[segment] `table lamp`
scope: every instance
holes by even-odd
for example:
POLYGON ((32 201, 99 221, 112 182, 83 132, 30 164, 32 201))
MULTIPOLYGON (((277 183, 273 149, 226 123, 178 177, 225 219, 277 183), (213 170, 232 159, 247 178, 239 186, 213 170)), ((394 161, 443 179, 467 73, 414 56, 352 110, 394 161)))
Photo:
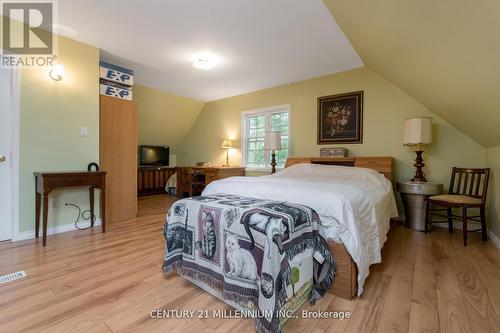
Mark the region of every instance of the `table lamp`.
POLYGON ((234 147, 232 147, 232 143, 231 140, 227 139, 224 139, 221 145, 222 150, 223 149, 226 149, 226 165, 223 165, 223 167, 229 167, 229 150, 234 147))
POLYGON ((271 160, 271 165, 272 169, 271 173, 275 173, 276 172, 276 168, 275 151, 277 150, 281 150, 281 135, 279 131, 270 131, 265 133, 264 145, 264 149, 266 150, 270 150, 271 152, 272 159, 271 160))
POLYGON ((422 170, 425 165, 423 162, 422 155, 424 146, 432 144, 432 118, 427 117, 410 118, 406 120, 405 125, 403 145, 415 147, 416 157, 415 164, 416 172, 415 177, 410 181, 421 182, 427 182, 427 181, 422 170))

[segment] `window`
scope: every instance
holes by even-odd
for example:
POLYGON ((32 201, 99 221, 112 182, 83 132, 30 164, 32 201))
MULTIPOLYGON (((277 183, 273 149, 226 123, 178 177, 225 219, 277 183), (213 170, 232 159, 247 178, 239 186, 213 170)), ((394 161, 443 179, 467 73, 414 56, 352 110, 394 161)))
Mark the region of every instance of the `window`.
POLYGON ((279 168, 283 167, 289 154, 289 105, 282 105, 268 108, 243 112, 242 117, 243 129, 242 150, 243 165, 251 169, 266 169, 270 168, 271 158, 271 152, 264 150, 264 140, 266 131, 279 131, 281 134, 281 141, 282 149, 275 152, 277 167, 279 168))

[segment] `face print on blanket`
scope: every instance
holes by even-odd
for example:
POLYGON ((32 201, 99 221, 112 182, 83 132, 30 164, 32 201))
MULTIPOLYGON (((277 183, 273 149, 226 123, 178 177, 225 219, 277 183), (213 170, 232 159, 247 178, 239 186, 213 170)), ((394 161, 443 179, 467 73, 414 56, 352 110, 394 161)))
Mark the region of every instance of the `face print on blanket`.
POLYGON ((227 277, 237 280, 246 280, 257 281, 262 266, 263 254, 263 250, 257 246, 250 250, 250 240, 237 235, 226 230, 224 233, 225 254, 224 271, 227 277))
POLYGON ((274 293, 274 281, 273 277, 269 274, 264 272, 261 277, 260 286, 261 292, 265 298, 269 298, 268 299, 272 297, 274 293))
POLYGON ((220 266, 220 231, 221 209, 217 208, 201 206, 199 210, 198 219, 198 240, 195 244, 195 246, 198 251, 200 258, 220 266))
POLYGON ((183 203, 179 204, 174 204, 173 208, 173 212, 175 216, 184 216, 185 210, 186 209, 185 204, 181 204, 183 203))
POLYGON ((312 219, 313 223, 319 223, 317 224, 322 225, 321 221, 319 217, 319 216, 315 210, 313 210, 312 213, 312 219))
POLYGON ((194 260, 193 251, 193 242, 194 228, 181 223, 170 223, 165 225, 164 232, 165 239, 167 240, 167 253, 170 255, 174 255, 180 253, 192 257, 194 260))
POLYGON ((239 218, 240 214, 240 213, 239 209, 235 208, 227 208, 229 209, 225 209, 223 213, 225 222, 228 229, 229 228, 230 228, 233 223, 239 218))
POLYGON ((245 227, 245 229, 251 241, 250 250, 255 246, 255 240, 253 235, 251 229, 255 230, 266 235, 268 252, 268 258, 271 258, 271 247, 274 243, 278 248, 281 255, 283 251, 282 241, 287 240, 289 236, 290 229, 288 219, 284 215, 280 215, 264 210, 256 208, 248 211, 242 215, 241 222, 245 227))
POLYGON ((279 213, 284 213, 291 216, 293 221, 292 226, 292 231, 295 231, 307 226, 311 226, 311 218, 306 210, 300 207, 295 205, 282 202, 281 203, 277 202, 270 202, 259 207, 267 208, 279 213))

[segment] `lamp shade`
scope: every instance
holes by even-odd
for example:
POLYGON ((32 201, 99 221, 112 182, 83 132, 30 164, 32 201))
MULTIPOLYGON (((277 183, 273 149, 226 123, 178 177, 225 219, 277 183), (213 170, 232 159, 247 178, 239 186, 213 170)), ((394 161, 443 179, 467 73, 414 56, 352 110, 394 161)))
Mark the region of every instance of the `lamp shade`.
POLYGON ((221 148, 224 149, 230 149, 232 148, 232 144, 231 140, 227 139, 224 139, 221 145, 221 148))
POLYGON ((281 148, 281 136, 280 132, 276 131, 265 132, 264 149, 267 150, 280 150, 281 148))
POLYGON ((414 145, 427 145, 432 143, 432 118, 428 117, 421 117, 415 118, 407 119, 405 123, 404 136, 403 145, 411 146, 414 145))

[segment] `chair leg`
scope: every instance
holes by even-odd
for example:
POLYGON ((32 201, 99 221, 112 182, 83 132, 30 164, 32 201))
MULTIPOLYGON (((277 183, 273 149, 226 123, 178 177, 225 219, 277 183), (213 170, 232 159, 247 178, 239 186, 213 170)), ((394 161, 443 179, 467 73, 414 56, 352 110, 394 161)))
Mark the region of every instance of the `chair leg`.
POLYGON ((424 229, 424 231, 425 234, 427 234, 429 230, 430 208, 430 201, 428 198, 426 201, 425 222, 424 229))
POLYGON ((481 228, 482 230, 482 239, 483 241, 487 241, 488 237, 487 236, 486 217, 485 211, 485 207, 484 205, 480 207, 481 228))
POLYGON ((467 229, 467 208, 465 207, 463 207, 463 233, 464 247, 468 246, 467 245, 467 238, 468 234, 467 229))
POLYGON ((449 233, 452 233, 453 231, 453 221, 452 212, 452 208, 447 208, 447 214, 449 230, 449 233))

